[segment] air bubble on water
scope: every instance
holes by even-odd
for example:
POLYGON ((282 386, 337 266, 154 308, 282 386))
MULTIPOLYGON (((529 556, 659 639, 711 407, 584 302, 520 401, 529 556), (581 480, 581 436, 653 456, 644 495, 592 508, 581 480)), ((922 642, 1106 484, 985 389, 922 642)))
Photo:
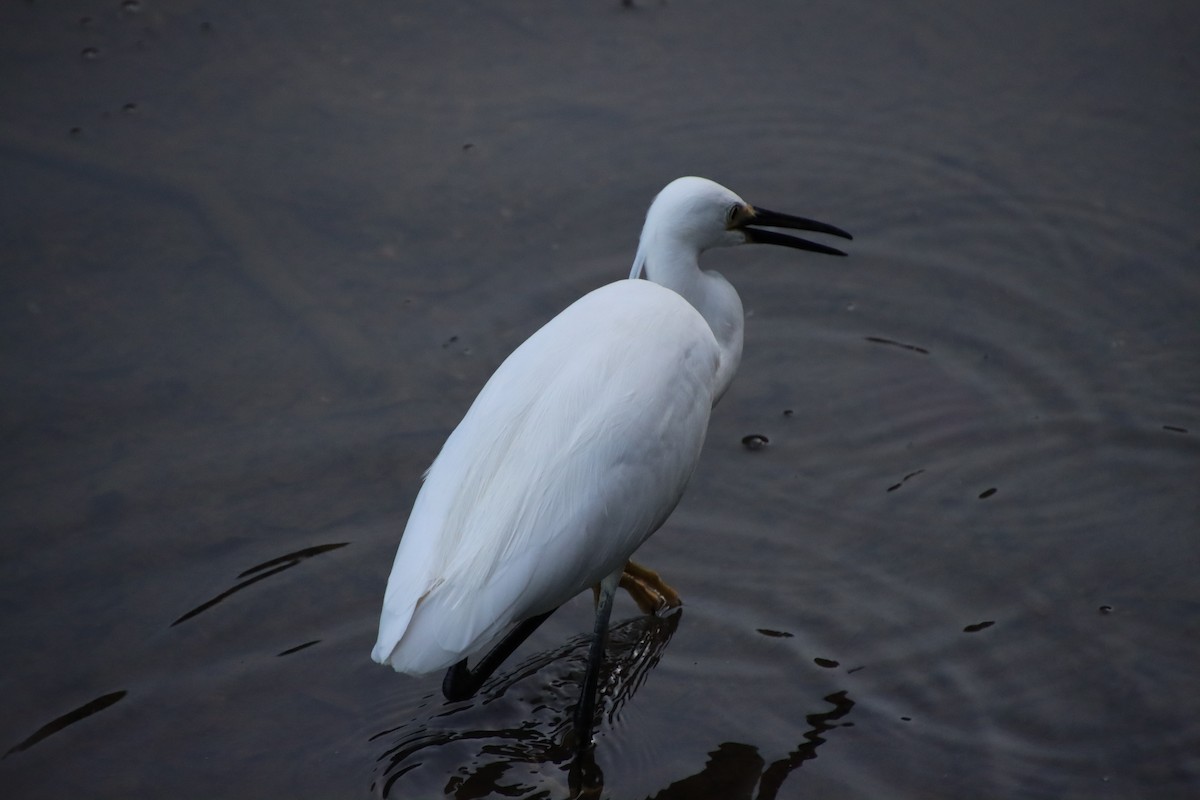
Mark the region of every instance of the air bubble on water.
POLYGON ((760 450, 767 446, 769 439, 765 435, 759 434, 751 434, 742 438, 742 444, 746 449, 754 451, 760 450))

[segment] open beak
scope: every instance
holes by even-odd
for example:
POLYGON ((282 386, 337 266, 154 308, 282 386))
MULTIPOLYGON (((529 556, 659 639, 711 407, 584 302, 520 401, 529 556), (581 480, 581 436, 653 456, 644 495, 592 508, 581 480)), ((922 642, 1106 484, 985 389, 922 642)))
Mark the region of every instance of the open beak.
POLYGON ((749 211, 737 227, 743 231, 748 242, 778 245, 832 255, 843 256, 847 254, 838 249, 797 237, 764 228, 780 228, 807 231, 832 235, 848 239, 854 238, 848 233, 837 227, 806 218, 780 213, 757 207, 749 207, 749 211))

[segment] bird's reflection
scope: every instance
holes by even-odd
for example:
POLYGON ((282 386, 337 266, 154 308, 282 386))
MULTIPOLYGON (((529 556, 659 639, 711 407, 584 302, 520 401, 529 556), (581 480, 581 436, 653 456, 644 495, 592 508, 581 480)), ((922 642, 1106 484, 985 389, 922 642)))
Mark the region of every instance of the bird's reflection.
POLYGON ((833 710, 809 714, 804 718, 810 727, 803 735, 803 741, 785 757, 767 765, 756 747, 747 744, 727 742, 720 744, 716 750, 709 753, 709 758, 701 772, 674 782, 653 796, 651 800, 747 800, 775 800, 785 779, 805 762, 816 757, 818 747, 826 741, 824 734, 844 723, 837 722, 849 713, 855 703, 844 690, 827 696, 823 700, 833 705, 833 710))
MULTIPOLYGON (((382 797, 448 796, 460 800, 497 796, 520 797, 600 797, 604 776, 591 748, 579 753, 569 740, 573 730, 571 713, 586 664, 589 637, 581 635, 558 649, 533 656, 510 671, 491 678, 474 699, 448 705, 432 695, 426 702, 430 712, 413 722, 375 734, 371 740, 386 747, 379 757, 372 791, 382 797)), ((768 764, 754 745, 734 742, 718 743, 700 772, 678 779, 651 796, 651 800, 773 800, 790 774, 814 757, 829 732, 842 725, 855 704, 844 690, 823 697, 832 708, 805 715, 806 729, 796 747, 782 758, 768 764)), ((598 706, 610 724, 646 680, 678 626, 682 613, 678 610, 666 616, 641 616, 612 627, 598 706)))
MULTIPOLYGON (((449 796, 461 800, 490 796, 525 796, 559 787, 554 796, 584 797, 602 785, 602 777, 588 750, 581 754, 572 745, 573 727, 571 713, 586 666, 590 636, 577 637, 558 649, 533 656, 510 671, 496 675, 486 683, 474 699, 446 705, 431 697, 427 706, 442 709, 406 725, 377 733, 371 740, 387 744, 378 765, 372 790, 382 796, 449 796), (462 765, 447 778, 446 763, 462 765)), ((607 720, 612 721, 645 681, 678 626, 683 612, 677 609, 663 616, 649 615, 632 618, 611 628, 597 706, 607 720)))

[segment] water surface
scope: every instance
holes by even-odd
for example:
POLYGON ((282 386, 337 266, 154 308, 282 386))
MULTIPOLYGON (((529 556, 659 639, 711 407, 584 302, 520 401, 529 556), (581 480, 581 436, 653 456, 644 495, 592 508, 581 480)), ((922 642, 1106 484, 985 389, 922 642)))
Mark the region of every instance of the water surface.
POLYGON ((560 797, 582 784, 612 798, 922 797, 1184 798, 1200 785, 1200 623, 1200 430, 1197 63, 1200 17, 1184 3, 967 4, 760 3, 750 12, 715 3, 441 4, 425 9, 374 3, 9 3, 0 10, 0 155, 2 202, 0 645, 3 651, 0 779, 12 796, 560 797), (575 765, 559 744, 581 679, 590 600, 581 596, 559 611, 472 702, 443 702, 437 678, 400 677, 368 660, 387 571, 422 471, 500 359, 576 296, 627 273, 644 211, 657 188, 682 173, 711 176, 755 203, 832 222, 856 234, 848 260, 746 247, 707 258, 737 285, 748 313, 745 361, 718 409, 689 496, 640 554, 683 593, 683 610, 660 620, 618 601, 595 753, 575 765))

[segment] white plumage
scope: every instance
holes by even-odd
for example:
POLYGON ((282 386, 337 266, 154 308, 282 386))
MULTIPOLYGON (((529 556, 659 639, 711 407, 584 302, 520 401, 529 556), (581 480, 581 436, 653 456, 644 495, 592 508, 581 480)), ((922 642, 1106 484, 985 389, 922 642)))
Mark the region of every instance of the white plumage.
POLYGON ((680 498, 703 445, 719 358, 717 344, 702 317, 676 293, 648 281, 625 280, 597 289, 576 302, 521 345, 493 375, 431 466, 406 527, 388 585, 374 659, 404 672, 423 673, 447 667, 480 649, 513 623, 551 609, 625 565, 631 553, 665 520, 680 498))
POLYGON ((680 178, 658 195, 647 215, 631 276, 584 295, 524 342, 495 372, 429 468, 403 534, 386 590, 373 659, 414 675, 446 668, 475 653, 517 623, 557 607, 572 596, 607 579, 610 592, 631 554, 663 523, 679 501, 701 452, 711 408, 731 382, 741 356, 743 316, 738 294, 720 274, 699 270, 698 255, 708 248, 760 241, 832 253, 840 252, 780 233, 747 227, 753 223, 847 235, 830 226, 751 207, 729 190, 702 178, 680 178))

